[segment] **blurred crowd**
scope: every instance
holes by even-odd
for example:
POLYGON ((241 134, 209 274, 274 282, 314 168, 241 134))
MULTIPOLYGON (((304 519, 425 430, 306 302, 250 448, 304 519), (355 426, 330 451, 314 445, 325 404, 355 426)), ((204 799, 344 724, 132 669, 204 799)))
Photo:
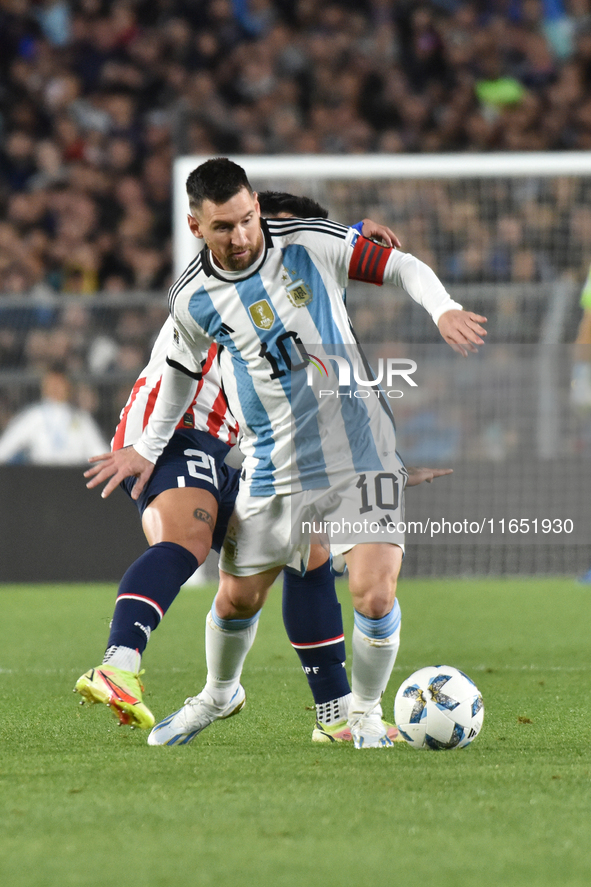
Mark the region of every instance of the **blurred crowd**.
MULTIPOLYGON (((24 366, 39 372, 57 359, 74 371, 140 370, 161 318, 160 312, 132 308, 112 313, 105 329, 96 329, 97 312, 69 303, 59 312, 53 300, 73 294, 161 291, 171 283, 171 165, 176 154, 472 152, 591 149, 591 0, 199 0, 0 0, 0 370, 24 366), (47 310, 15 314, 13 300, 26 294, 48 302, 47 310)), ((545 194, 512 193, 501 199, 501 219, 477 218, 474 197, 441 190, 435 203, 433 190, 412 193, 396 182, 378 198, 361 191, 366 204, 353 219, 346 199, 331 202, 350 224, 374 211, 382 222, 401 228, 413 250, 451 284, 496 280, 543 281, 565 273, 582 274, 591 228, 589 193, 565 181, 547 186, 545 194)))
POLYGON ((324 3, 303 0, 0 0, 0 293, 51 291, 85 293, 97 291, 150 290, 165 287, 170 277, 170 173, 172 156, 181 153, 338 153, 582 149, 591 148, 591 3, 587 0, 342 0, 324 3))

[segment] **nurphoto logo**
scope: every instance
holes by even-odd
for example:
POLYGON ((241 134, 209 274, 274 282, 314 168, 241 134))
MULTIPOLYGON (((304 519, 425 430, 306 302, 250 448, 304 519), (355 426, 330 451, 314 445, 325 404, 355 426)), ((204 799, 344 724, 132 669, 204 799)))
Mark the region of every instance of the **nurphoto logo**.
POLYGON ((318 380, 317 374, 327 379, 331 378, 329 370, 336 370, 338 387, 331 389, 320 389, 319 398, 334 396, 352 396, 363 399, 370 397, 370 389, 382 385, 388 398, 397 399, 404 396, 404 392, 393 388, 394 380, 403 380, 409 387, 418 387, 412 376, 417 370, 417 364, 414 360, 403 358, 378 358, 376 377, 370 379, 366 378, 367 371, 357 355, 350 360, 341 355, 326 354, 321 358, 308 352, 309 361, 306 367, 307 385, 313 387, 318 380), (351 389, 351 369, 356 389, 345 394, 340 389, 351 389))

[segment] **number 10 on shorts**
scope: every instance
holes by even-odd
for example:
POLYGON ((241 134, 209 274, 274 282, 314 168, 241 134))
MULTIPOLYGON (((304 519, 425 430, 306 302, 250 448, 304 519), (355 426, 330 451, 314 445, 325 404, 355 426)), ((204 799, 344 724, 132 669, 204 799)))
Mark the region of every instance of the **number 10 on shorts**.
POLYGON ((397 510, 399 503, 399 492, 398 479, 394 473, 381 473, 375 474, 373 488, 373 491, 369 489, 366 474, 361 474, 355 487, 360 490, 361 500, 360 514, 364 514, 372 511, 373 507, 370 500, 372 492, 374 500, 376 506, 383 510, 392 509, 397 510))

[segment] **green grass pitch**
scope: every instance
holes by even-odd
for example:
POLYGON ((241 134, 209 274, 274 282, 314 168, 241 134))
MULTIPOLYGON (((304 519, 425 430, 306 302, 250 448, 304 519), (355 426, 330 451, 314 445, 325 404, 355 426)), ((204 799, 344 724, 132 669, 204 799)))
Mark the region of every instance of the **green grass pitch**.
MULTIPOLYGON (((420 887, 587 885, 591 882, 591 664, 590 659, 591 589, 570 579, 472 580, 400 581, 399 592, 403 617, 401 650, 383 705, 388 718, 399 683, 418 667, 439 662, 460 667, 476 681, 486 702, 483 732, 469 749, 444 752, 417 751, 400 743, 391 749, 358 751, 348 745, 312 745, 313 701, 280 622, 280 588, 273 589, 243 675, 248 704, 238 717, 215 724, 186 748, 148 748, 145 733, 118 727, 105 706, 79 706, 71 689, 80 673, 101 661, 115 593, 114 586, 0 586, 4 626, 0 662, 2 697, 0 725, 0 881, 11 887, 106 887, 115 883, 167 887, 246 885, 410 885, 420 887)), ((144 660, 147 705, 161 718, 201 688, 204 679, 203 624, 214 588, 185 590, 153 637, 144 660)), ((348 637, 353 619, 345 584, 339 589, 348 637)))

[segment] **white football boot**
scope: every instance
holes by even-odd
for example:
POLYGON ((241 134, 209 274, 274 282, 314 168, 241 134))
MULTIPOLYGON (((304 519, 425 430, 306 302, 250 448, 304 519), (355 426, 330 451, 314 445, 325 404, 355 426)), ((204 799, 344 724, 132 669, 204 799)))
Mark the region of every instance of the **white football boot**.
POLYGON ((376 703, 365 711, 350 710, 348 720, 348 724, 355 748, 375 748, 390 747, 394 744, 388 733, 388 726, 382 719, 382 709, 380 703, 376 703))
POLYGON ((226 719, 238 713, 245 705, 245 690, 240 684, 226 707, 221 708, 211 703, 209 695, 200 694, 186 699, 183 707, 160 721, 151 731, 148 737, 148 744, 154 746, 162 745, 171 746, 189 743, 201 732, 212 723, 219 719, 226 719))

